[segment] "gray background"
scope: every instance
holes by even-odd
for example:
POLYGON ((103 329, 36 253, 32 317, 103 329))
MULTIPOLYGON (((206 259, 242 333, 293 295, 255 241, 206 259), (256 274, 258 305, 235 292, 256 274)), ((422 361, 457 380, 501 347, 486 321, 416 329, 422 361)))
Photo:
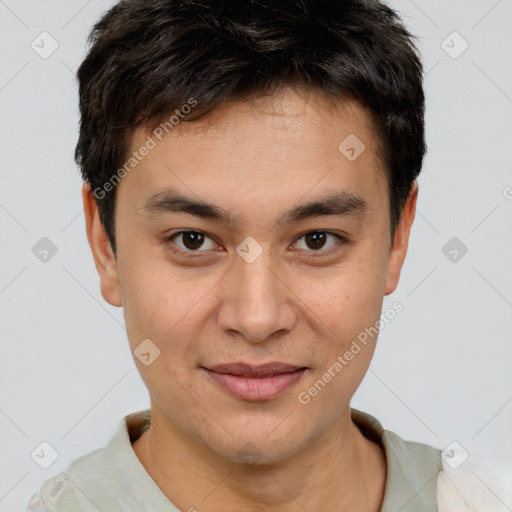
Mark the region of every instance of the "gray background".
MULTIPOLYGON (((371 368, 353 400, 353 406, 375 415, 385 427, 404 437, 443 448, 455 440, 471 453, 512 463, 512 186, 512 0, 398 0, 389 2, 418 37, 426 71, 428 153, 420 183, 417 215, 412 231, 409 252, 397 291, 385 300, 385 310, 397 299, 405 309, 382 330, 371 368), (455 236, 455 246, 444 247, 455 236), (462 242, 469 251, 463 256, 462 242)), ((106 443, 125 414, 149 406, 149 398, 130 354, 121 311, 106 304, 100 294, 97 275, 85 236, 80 191, 81 181, 72 157, 77 135, 77 96, 74 72, 84 55, 86 34, 102 12, 115 2, 100 0, 45 1, 0 0, 0 39, 2 56, 0 74, 0 215, 1 237, 0 292, 0 442, 0 510, 19 510, 42 481, 64 469, 72 460, 106 443), (48 469, 41 468, 30 455, 45 440, 60 454, 48 469), (43 236, 51 240, 58 252, 43 262, 32 252, 43 236), (50 51, 55 40, 59 47, 49 56, 39 54, 50 51)))

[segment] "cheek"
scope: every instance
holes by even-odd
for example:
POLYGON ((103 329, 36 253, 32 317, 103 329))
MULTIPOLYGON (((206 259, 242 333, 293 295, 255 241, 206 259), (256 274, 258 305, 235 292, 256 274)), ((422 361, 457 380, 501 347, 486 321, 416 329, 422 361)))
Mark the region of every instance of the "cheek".
POLYGON ((374 257, 368 256, 355 259, 349 264, 314 273, 306 272, 296 279, 293 286, 304 305, 304 314, 309 316, 313 314, 330 334, 344 340, 351 335, 357 335, 358 331, 375 322, 379 317, 382 305, 383 295, 383 286, 385 274, 385 263, 374 257))
POLYGON ((120 277, 126 323, 131 333, 138 336, 162 338, 167 332, 168 336, 173 328, 178 328, 182 322, 186 322, 188 316, 201 295, 202 281, 192 279, 186 279, 187 271, 181 272, 162 258, 132 250, 129 254, 129 259, 123 261, 118 270, 120 277))

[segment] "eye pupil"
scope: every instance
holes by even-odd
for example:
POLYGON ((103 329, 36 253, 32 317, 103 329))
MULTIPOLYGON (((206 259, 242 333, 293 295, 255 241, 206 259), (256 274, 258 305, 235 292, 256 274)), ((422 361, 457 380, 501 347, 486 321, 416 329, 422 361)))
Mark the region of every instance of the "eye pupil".
POLYGON ((200 248, 203 243, 204 239, 204 234, 197 232, 187 232, 182 234, 183 238, 184 244, 188 249, 196 249, 200 248), (187 243, 190 241, 192 243, 187 243))
POLYGON ((318 232, 313 232, 306 235, 305 236, 306 242, 310 248, 315 249, 319 249, 324 245, 326 237, 326 233, 318 232), (312 246, 308 243, 308 239, 313 241, 313 246, 312 246))

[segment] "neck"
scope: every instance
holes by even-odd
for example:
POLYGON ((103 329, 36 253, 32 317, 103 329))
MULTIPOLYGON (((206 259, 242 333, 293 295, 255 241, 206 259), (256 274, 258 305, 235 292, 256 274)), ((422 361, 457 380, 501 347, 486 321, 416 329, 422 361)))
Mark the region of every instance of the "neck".
POLYGON ((330 429, 300 452, 285 460, 270 465, 235 463, 209 450, 204 444, 172 425, 159 409, 152 406, 151 425, 133 444, 134 451, 148 473, 171 502, 182 511, 216 512, 220 510, 237 510, 247 512, 255 512, 261 510, 285 512, 300 510, 314 512, 326 510, 360 512, 379 512, 383 501, 386 479, 386 462, 384 453, 381 447, 363 436, 351 419, 349 409, 330 429))

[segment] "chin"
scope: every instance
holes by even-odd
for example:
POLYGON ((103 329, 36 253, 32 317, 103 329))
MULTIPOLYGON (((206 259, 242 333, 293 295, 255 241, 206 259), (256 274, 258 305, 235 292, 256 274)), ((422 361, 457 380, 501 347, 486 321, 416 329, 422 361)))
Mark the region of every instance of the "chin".
POLYGON ((292 439, 290 436, 270 439, 266 435, 263 428, 260 436, 246 435, 240 435, 236 441, 232 438, 226 439, 224 443, 219 444, 210 442, 205 445, 219 456, 234 463, 240 464, 253 467, 262 467, 276 465, 288 459, 301 450, 300 440, 292 439))

